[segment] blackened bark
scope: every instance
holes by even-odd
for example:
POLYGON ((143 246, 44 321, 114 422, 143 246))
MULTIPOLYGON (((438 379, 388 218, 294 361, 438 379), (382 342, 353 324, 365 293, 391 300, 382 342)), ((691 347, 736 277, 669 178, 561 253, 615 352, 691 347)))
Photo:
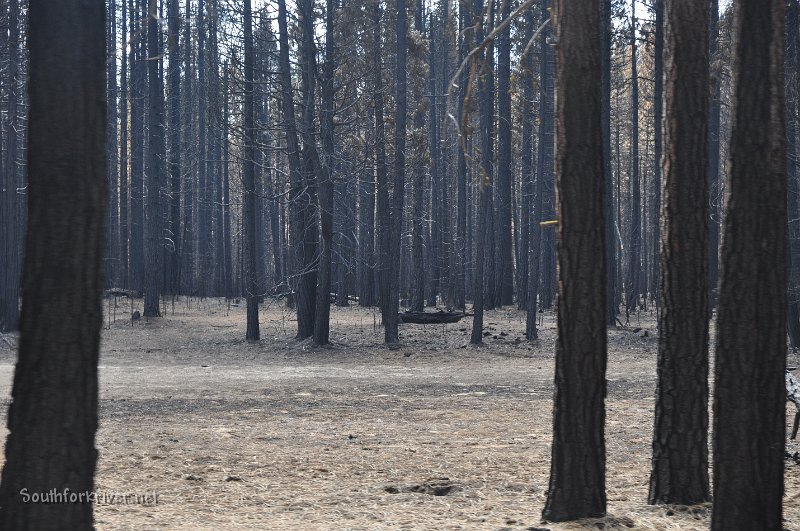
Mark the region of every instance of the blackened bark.
POLYGON ((606 275, 602 133, 601 120, 601 41, 598 3, 592 0, 576 0, 568 3, 556 2, 558 95, 557 114, 558 242, 558 324, 551 475, 547 500, 543 514, 545 520, 560 521, 603 515, 606 510, 605 481, 605 445, 604 434, 606 382, 606 275))
MULTIPOLYGON (((513 304, 514 280, 514 266, 512 242, 512 206, 511 202, 513 181, 511 161, 512 137, 511 97, 510 88, 511 64, 511 32, 510 25, 497 38, 498 58, 497 69, 498 91, 498 163, 495 191, 497 200, 496 211, 496 259, 495 263, 496 279, 496 294, 498 306, 513 304)), ((501 0, 500 20, 505 20, 511 13, 511 0, 501 0)))
POLYGON ((731 169, 727 185, 727 210, 723 231, 715 372, 714 415, 713 509, 711 526, 712 530, 782 530, 782 500, 784 487, 786 324, 787 296, 786 260, 787 194, 783 86, 784 1, 738 0, 734 20, 734 107, 730 146, 731 169))
POLYGON ((148 153, 146 177, 145 258, 144 283, 144 317, 160 317, 159 297, 160 293, 161 264, 163 258, 161 242, 162 222, 161 196, 160 192, 164 173, 163 165, 164 159, 164 126, 163 122, 164 106, 162 80, 159 69, 161 51, 159 29, 158 5, 157 0, 149 0, 147 40, 148 90, 148 153))
MULTIPOLYGON (((332 281, 331 267, 333 238, 334 202, 333 164, 335 156, 334 133, 334 103, 335 91, 334 82, 336 43, 334 26, 336 9, 334 0, 327 0, 326 9, 326 38, 322 85, 320 119, 323 154, 317 176, 319 195, 320 238, 319 271, 317 282, 316 309, 314 335, 314 344, 325 345, 329 343, 330 327, 330 297, 332 281)), ((313 34, 307 37, 313 39, 313 34)))
POLYGON ((659 328, 658 370, 652 467, 650 479, 649 504, 694 504, 709 501, 708 460, 708 352, 709 330, 707 316, 707 203, 707 133, 709 68, 706 54, 708 37, 708 9, 705 3, 692 0, 674 0, 666 4, 666 44, 667 48, 666 91, 667 99, 665 136, 663 228, 659 328))
POLYGON ((258 341, 260 337, 258 308, 260 295, 258 274, 256 262, 256 207, 255 164, 256 150, 255 141, 254 88, 254 62, 252 12, 251 0, 244 0, 243 24, 244 28, 244 104, 243 108, 244 156, 242 172, 243 198, 243 238, 245 289, 247 308, 247 320, 246 341, 258 341))
POLYGON ((395 149, 391 221, 389 229, 389 263, 393 265, 389 272, 389 298, 384 304, 387 310, 384 318, 385 342, 390 345, 399 344, 398 325, 398 318, 400 287, 400 268, 395 266, 401 263, 401 241, 405 188, 405 165, 407 110, 407 16, 405 0, 397 0, 396 11, 397 15, 396 28, 397 40, 395 74, 395 94, 396 108, 395 131, 395 149))
POLYGON ((280 48, 279 53, 279 69, 281 81, 281 95, 283 118, 285 124, 287 157, 289 162, 291 235, 291 273, 294 278, 294 291, 298 322, 297 339, 304 339, 312 336, 314 327, 315 291, 306 278, 311 273, 305 269, 311 265, 305 262, 305 239, 311 237, 305 233, 310 215, 310 205, 306 196, 304 177, 300 159, 289 56, 287 17, 285 0, 278 0, 278 15, 280 48))
POLYGON ((0 488, 0 526, 4 529, 89 529, 93 528, 92 503, 23 503, 22 488, 33 494, 68 489, 73 493, 92 491, 97 454, 94 443, 98 420, 98 381, 97 368, 102 320, 103 257, 106 192, 105 130, 106 126, 104 4, 99 2, 80 3, 63 0, 31 0, 29 4, 30 100, 28 153, 29 195, 29 221, 23 278, 23 304, 20 323, 21 336, 8 419, 9 433, 0 488))

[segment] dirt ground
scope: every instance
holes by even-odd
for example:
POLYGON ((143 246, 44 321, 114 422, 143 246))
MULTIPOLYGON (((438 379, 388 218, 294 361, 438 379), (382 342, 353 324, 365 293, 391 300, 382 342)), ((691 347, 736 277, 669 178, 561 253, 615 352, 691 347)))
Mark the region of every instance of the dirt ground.
MULTIPOLYGON (((628 327, 610 330, 607 411, 607 518, 568 524, 551 524, 540 521, 549 474, 555 329, 554 315, 544 313, 540 340, 530 343, 524 340, 524 314, 509 308, 488 313, 484 347, 467 346, 471 319, 439 326, 401 325, 401 350, 385 349, 376 312, 356 307, 332 309, 332 347, 320 348, 295 340, 293 315, 276 302, 261 310, 262 342, 244 343, 245 308, 218 300, 181 299, 160 319, 131 322, 129 301, 110 309, 103 336, 101 363, 101 427, 96 440, 100 453, 96 490, 105 493, 132 494, 158 493, 158 504, 99 503, 95 508, 97 529, 551 529, 615 529, 688 530, 708 528, 710 507, 653 507, 646 505, 657 347, 654 317, 645 312, 628 327)), ((785 528, 800 531, 800 465, 786 464, 785 528)), ((15 354, 5 343, 0 348, 0 422, 4 427, 15 354)), ((800 445, 789 440, 787 451, 800 451, 800 445)))

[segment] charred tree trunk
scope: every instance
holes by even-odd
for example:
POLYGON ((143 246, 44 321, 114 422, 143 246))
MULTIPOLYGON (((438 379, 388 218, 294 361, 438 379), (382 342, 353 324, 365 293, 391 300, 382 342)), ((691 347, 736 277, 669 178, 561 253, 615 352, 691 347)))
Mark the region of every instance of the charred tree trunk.
POLYGON ((148 153, 146 177, 146 206, 145 229, 144 312, 144 317, 160 317, 159 297, 160 293, 161 262, 163 257, 161 243, 162 215, 160 192, 164 173, 163 169, 164 153, 164 126, 163 122, 164 106, 162 81, 159 69, 161 49, 160 42, 158 5, 157 0, 149 0, 147 37, 148 93, 148 153))
POLYGON ((84 3, 78 10, 74 2, 62 0, 29 0, 30 100, 28 155, 29 193, 29 229, 26 241, 19 354, 16 364, 0 493, 0 526, 4 529, 93 529, 93 504, 88 500, 76 503, 27 503, 21 492, 42 493, 52 490, 80 493, 93 491, 97 451, 94 444, 98 421, 98 362, 102 311, 104 224, 106 214, 105 105, 105 66, 104 3, 84 3))
MULTIPOLYGON (((498 57, 497 75, 498 81, 498 164, 495 191, 497 199, 496 238, 496 293, 497 301, 500 306, 513 304, 514 282, 514 265, 512 241, 512 191, 513 181, 511 161, 512 137, 511 97, 510 88, 511 66, 511 33, 510 25, 497 37, 498 57)), ((511 0, 501 1, 500 21, 509 17, 511 10, 511 0)))
POLYGON ((260 294, 256 252, 256 205, 255 164, 256 150, 255 141, 254 78, 254 64, 252 7, 251 0, 244 0, 243 24, 244 28, 244 104, 243 108, 244 156, 242 172, 243 200, 243 237, 245 289, 247 308, 247 320, 246 341, 256 341, 260 340, 259 318, 258 311, 260 294))
POLYGON ((710 529, 730 531, 760 529, 781 531, 784 483, 786 327, 787 292, 786 263, 787 194, 783 86, 784 1, 737 0, 734 27, 735 70, 733 79, 734 106, 730 148, 731 171, 727 185, 727 210, 723 231, 715 372, 714 413, 713 511, 710 529))
POLYGON ((707 316, 707 260, 708 202, 707 175, 708 59, 706 55, 708 38, 708 9, 705 3, 692 0, 673 0, 667 4, 666 19, 668 66, 666 74, 667 105, 664 201, 663 218, 664 232, 661 246, 662 276, 660 297, 658 371, 649 504, 691 504, 709 501, 708 461, 708 352, 709 330, 707 316))
MULTIPOLYGON (((327 0, 326 9, 326 38, 321 99, 320 119, 323 154, 318 174, 320 231, 319 272, 317 282, 316 309, 314 336, 314 344, 325 345, 329 343, 330 327, 330 297, 332 282, 332 273, 331 268, 333 239, 334 199, 333 163, 335 158, 334 131, 334 101, 335 93, 334 82, 336 43, 334 26, 336 5, 334 0, 327 0)), ((313 34, 308 36, 309 40, 313 39, 313 34)))
MULTIPOLYGON (((391 221, 389 228, 389 264, 399 265, 401 261, 401 241, 405 188, 405 164, 407 111, 407 16, 405 0, 397 0, 396 10, 397 14, 396 31, 397 38, 395 76, 396 91, 395 148, 391 221)), ((385 342, 390 345, 399 344, 398 325, 398 318, 400 287, 400 267, 392 267, 389 272, 389 299, 384 303, 387 309, 384 322, 385 334, 385 342)))
POLYGON ((604 436, 606 381, 606 272, 601 97, 602 93, 600 15, 597 2, 592 0, 576 0, 568 3, 556 2, 556 11, 558 78, 557 124, 558 248, 558 326, 554 407, 554 424, 550 483, 543 517, 553 522, 604 515, 606 509, 605 480, 605 443, 604 436))

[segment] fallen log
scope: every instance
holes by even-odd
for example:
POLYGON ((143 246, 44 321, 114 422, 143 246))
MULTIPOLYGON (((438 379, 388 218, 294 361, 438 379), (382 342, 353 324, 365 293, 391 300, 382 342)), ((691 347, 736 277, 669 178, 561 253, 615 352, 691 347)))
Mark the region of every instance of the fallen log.
POLYGON ((447 312, 443 311, 435 312, 414 312, 408 311, 399 313, 399 322, 411 324, 437 324, 454 323, 459 321, 464 317, 471 315, 460 312, 447 312))

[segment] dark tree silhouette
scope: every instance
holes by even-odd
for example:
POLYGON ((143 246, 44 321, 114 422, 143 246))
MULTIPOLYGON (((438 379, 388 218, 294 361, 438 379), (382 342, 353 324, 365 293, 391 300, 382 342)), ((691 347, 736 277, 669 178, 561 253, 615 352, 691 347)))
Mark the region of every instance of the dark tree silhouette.
POLYGON ((665 175, 663 220, 664 232, 661 244, 662 276, 660 298, 658 372, 649 503, 697 504, 709 500, 708 465, 708 350, 709 332, 707 316, 707 164, 707 134, 709 65, 706 53, 708 37, 708 10, 705 3, 692 0, 673 0, 666 5, 666 80, 665 175))
POLYGON ((723 225, 714 389, 713 498, 712 529, 730 531, 759 529, 782 530, 782 503, 784 479, 787 278, 786 271, 787 184, 783 97, 783 50, 785 1, 736 0, 735 4, 734 31, 735 68, 733 81, 734 97, 733 121, 730 143, 730 172, 727 184, 727 211, 723 225))
POLYGON ((397 0, 396 11, 396 33, 397 37, 395 75, 395 95, 396 107, 395 130, 395 148, 391 220, 389 228, 389 250, 388 255, 390 267, 389 272, 389 298, 385 303, 387 310, 384 317, 385 342, 390 345, 399 344, 398 319, 400 283, 401 234, 402 230, 405 186, 407 103, 407 13, 405 0, 397 0))
POLYGON ((93 529, 92 503, 25 503, 19 492, 42 493, 50 491, 81 493, 93 490, 97 451, 94 446, 98 409, 97 369, 102 312, 104 229, 106 196, 105 121, 105 57, 104 2, 79 2, 68 0, 29 0, 29 45, 30 55, 28 166, 29 176, 29 220, 22 285, 23 301, 20 325, 21 336, 8 421, 9 433, 0 488, 0 526, 4 529, 93 529))
POLYGON ((256 155, 255 138, 254 91, 254 63, 252 9, 251 0, 244 0, 243 22, 244 30, 244 76, 245 80, 243 109, 244 151, 242 174, 243 178, 243 222, 245 290, 247 309, 247 321, 246 340, 251 341, 258 341, 260 337, 258 308, 260 294, 258 272, 256 264, 256 208, 255 159, 256 155))
POLYGON ((160 317, 159 299, 162 271, 161 263, 163 258, 161 242, 162 220, 161 189, 164 172, 164 102, 159 60, 161 53, 158 5, 157 0, 149 0, 147 32, 148 108, 147 118, 148 124, 148 152, 146 178, 145 257, 144 284, 144 317, 160 317))
POLYGON ((601 119, 601 96, 602 92, 600 10, 597 2, 592 0, 556 2, 557 58, 557 173, 559 225, 558 252, 558 326, 554 407, 554 424, 550 483, 543 517, 554 522, 603 515, 606 510, 605 481, 605 445, 604 434, 606 382, 606 279, 602 132, 601 119))

